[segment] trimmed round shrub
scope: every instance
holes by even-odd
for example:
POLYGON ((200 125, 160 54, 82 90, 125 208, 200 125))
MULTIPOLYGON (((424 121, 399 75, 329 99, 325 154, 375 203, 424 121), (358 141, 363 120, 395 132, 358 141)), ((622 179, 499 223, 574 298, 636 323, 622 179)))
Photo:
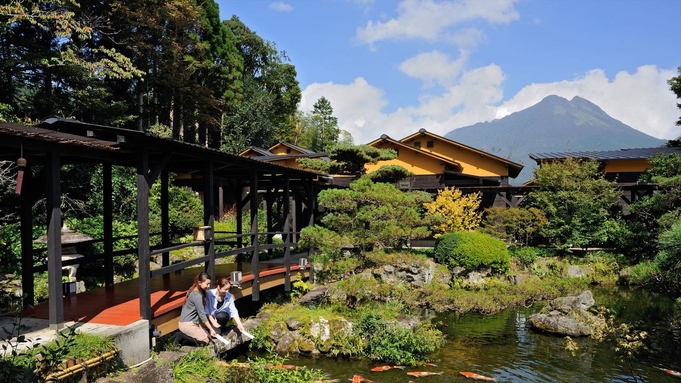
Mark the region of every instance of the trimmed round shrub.
POLYGON ((510 257, 507 248, 503 241, 489 235, 475 231, 469 232, 462 231, 462 232, 449 233, 441 236, 436 243, 434 251, 434 257, 439 263, 447 265, 451 269, 458 266, 463 267, 468 270, 474 270, 489 267, 495 272, 504 273, 510 268, 510 257))

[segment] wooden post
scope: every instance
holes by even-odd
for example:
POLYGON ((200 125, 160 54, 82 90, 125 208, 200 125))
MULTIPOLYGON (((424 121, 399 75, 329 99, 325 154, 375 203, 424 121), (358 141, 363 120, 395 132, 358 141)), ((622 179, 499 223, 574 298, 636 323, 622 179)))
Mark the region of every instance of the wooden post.
POLYGON ((20 196, 21 208, 21 252, 22 288, 24 296, 22 304, 22 308, 28 308, 34 305, 34 280, 33 241, 32 235, 33 225, 33 216, 32 211, 33 199, 27 191, 31 190, 32 176, 30 165, 26 165, 22 188, 23 190, 20 196))
POLYGON ((259 285, 259 254, 258 231, 258 206, 259 202, 258 193, 258 169, 253 169, 251 173, 250 192, 251 233, 251 236, 253 249, 251 265, 251 271, 253 276, 252 289, 252 301, 259 301, 259 294, 260 290, 259 285))
POLYGON ((113 204, 112 197, 113 193, 112 178, 112 165, 106 162, 103 166, 103 179, 102 192, 103 200, 103 218, 104 262, 105 287, 109 288, 113 286, 114 282, 113 251, 113 204))
POLYGON ((210 226, 210 231, 209 238, 205 239, 210 241, 204 246, 204 253, 209 256, 209 259, 205 266, 206 271, 213 281, 215 281, 215 252, 214 219, 214 208, 215 204, 213 191, 214 185, 213 175, 214 165, 210 160, 206 162, 203 176, 204 180, 204 226, 210 226))
POLYGON ((283 208, 285 220, 283 227, 283 233, 282 233, 285 245, 284 261, 285 271, 285 291, 291 291, 290 258, 291 234, 291 227, 290 220, 291 216, 290 211, 290 201, 289 203, 290 195, 290 176, 286 173, 284 176, 284 184, 283 189, 284 193, 283 200, 283 208))
POLYGON ((148 182, 148 151, 145 147, 139 154, 137 169, 137 210, 138 232, 138 258, 139 280, 140 315, 143 319, 152 320, 151 299, 150 262, 149 231, 149 194, 150 186, 148 182))
MULTIPOLYGON (((170 245, 170 232, 169 213, 169 176, 168 171, 164 169, 161 174, 161 213, 162 245, 165 247, 170 245)), ((164 252, 162 255, 162 266, 165 267, 170 265, 170 259, 169 252, 164 252)), ((168 273, 163 276, 169 277, 168 273)))
POLYGON ((61 229, 62 220, 60 207, 61 203, 60 174, 60 155, 56 152, 49 152, 46 156, 46 162, 47 220, 47 245, 48 267, 49 303, 49 325, 51 330, 60 331, 64 325, 64 315, 62 290, 61 229))

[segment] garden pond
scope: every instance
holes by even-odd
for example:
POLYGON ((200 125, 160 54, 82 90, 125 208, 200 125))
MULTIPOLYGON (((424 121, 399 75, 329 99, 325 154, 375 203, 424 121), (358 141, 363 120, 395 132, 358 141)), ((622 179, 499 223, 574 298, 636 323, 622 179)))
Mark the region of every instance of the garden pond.
MULTIPOLYGON (((629 363, 620 361, 611 343, 599 343, 588 338, 578 338, 574 339, 579 348, 574 355, 566 349, 565 337, 538 333, 526 327, 527 317, 541 310, 543 305, 507 310, 494 315, 467 314, 459 315, 453 313, 429 314, 434 316, 433 321, 447 337, 446 345, 429 357, 436 366, 408 367, 404 370, 394 369, 382 372, 372 372, 371 368, 384 364, 363 360, 334 359, 323 357, 312 358, 300 356, 287 359, 286 363, 320 369, 331 379, 347 382, 356 374, 379 383, 416 381, 428 383, 466 381, 460 371, 468 371, 494 378, 498 382, 681 382, 681 378, 672 376, 659 368, 666 368, 681 372, 681 339, 675 338, 669 330, 669 321, 664 320, 674 313, 674 301, 661 295, 635 289, 611 287, 597 287, 592 290, 597 306, 603 306, 611 310, 619 320, 628 323, 642 323, 638 328, 649 332, 648 351, 643 353, 632 364, 636 374, 636 381, 629 363), (444 374, 418 378, 406 375, 410 371, 442 372, 444 374)), ((238 358, 243 361, 246 355, 242 355, 238 358)))

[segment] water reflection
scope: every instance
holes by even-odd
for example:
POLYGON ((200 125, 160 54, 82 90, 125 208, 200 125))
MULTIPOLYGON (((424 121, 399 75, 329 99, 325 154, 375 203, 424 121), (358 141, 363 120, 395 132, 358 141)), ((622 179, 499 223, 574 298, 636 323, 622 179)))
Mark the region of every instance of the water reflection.
MULTIPOLYGON (((495 378, 499 382, 634 382, 629 365, 620 362, 610 345, 597 343, 587 338, 574 339, 580 349, 575 356, 565 349, 566 344, 563 337, 540 334, 526 328, 527 317, 540 310, 541 306, 511 310, 489 316, 473 314, 459 315, 448 313, 440 314, 435 317, 433 323, 441 321, 449 326, 440 328, 447 335, 447 344, 431 357, 438 367, 423 367, 377 372, 369 370, 378 364, 365 361, 299 357, 290 359, 291 363, 321 369, 331 378, 346 381, 355 373, 377 382, 407 382, 415 379, 406 375, 405 371, 423 371, 444 372, 443 376, 432 376, 419 380, 427 383, 464 381, 460 371, 470 371, 495 378)), ((659 295, 630 289, 598 288, 593 290, 597 305, 612 308, 620 318, 629 322, 642 320, 651 334, 651 350, 634 366, 639 376, 639 382, 681 382, 677 379, 656 368, 660 366, 681 371, 681 357, 677 342, 663 326, 667 323, 664 319, 673 313, 673 301, 659 295)))

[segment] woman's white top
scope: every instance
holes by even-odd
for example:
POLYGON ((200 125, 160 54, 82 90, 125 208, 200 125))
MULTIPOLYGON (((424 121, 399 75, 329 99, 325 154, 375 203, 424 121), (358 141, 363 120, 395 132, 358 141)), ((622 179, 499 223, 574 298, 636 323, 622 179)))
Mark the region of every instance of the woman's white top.
POLYGON ((223 298, 224 302, 222 306, 218 308, 217 292, 217 288, 207 290, 207 300, 205 309, 205 313, 211 315, 215 318, 217 313, 222 312, 226 312, 230 318, 238 317, 239 315, 234 303, 234 299, 232 293, 226 292, 223 298))

